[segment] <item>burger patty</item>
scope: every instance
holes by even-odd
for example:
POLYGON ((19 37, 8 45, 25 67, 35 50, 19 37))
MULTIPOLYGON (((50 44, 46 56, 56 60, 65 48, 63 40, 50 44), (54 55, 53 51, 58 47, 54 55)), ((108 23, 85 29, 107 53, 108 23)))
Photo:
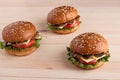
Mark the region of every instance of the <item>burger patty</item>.
POLYGON ((80 18, 79 14, 76 18, 68 22, 60 24, 55 24, 51 26, 58 27, 62 25, 65 25, 67 23, 71 23, 71 25, 74 21, 75 20, 79 20, 80 18))

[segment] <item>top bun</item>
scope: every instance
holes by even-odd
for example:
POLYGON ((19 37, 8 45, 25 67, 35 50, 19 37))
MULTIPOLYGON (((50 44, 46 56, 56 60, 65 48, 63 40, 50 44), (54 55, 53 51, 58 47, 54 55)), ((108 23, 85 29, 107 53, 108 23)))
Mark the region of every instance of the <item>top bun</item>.
POLYGON ((82 55, 87 54, 99 54, 105 52, 103 53, 107 53, 108 49, 108 44, 105 38, 99 34, 94 33, 90 32, 91 33, 87 33, 81 34, 76 37, 71 41, 70 48, 73 52, 77 52, 77 53, 82 55))
POLYGON ((3 29, 2 34, 3 40, 6 42, 22 42, 26 40, 30 39, 34 37, 36 33, 36 29, 34 25, 30 22, 24 21, 16 21, 18 22, 14 22, 8 25, 3 29))
POLYGON ((73 19, 74 19, 78 16, 78 12, 77 11, 74 7, 68 6, 62 6, 58 7, 49 12, 47 18, 47 22, 53 25, 58 24, 58 25, 64 23, 65 23, 72 20, 73 19))

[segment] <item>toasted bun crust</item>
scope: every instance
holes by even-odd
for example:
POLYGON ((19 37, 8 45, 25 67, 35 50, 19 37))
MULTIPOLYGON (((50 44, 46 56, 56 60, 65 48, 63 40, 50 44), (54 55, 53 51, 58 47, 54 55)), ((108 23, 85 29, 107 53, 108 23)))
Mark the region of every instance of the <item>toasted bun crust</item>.
POLYGON ((79 28, 79 24, 77 27, 76 25, 73 29, 69 30, 51 30, 54 32, 58 34, 67 34, 71 33, 75 31, 79 28))
POLYGON ((31 39, 33 36, 34 38, 34 36, 36 33, 36 29, 34 25, 30 22, 24 21, 16 21, 18 22, 14 22, 8 25, 3 29, 2 34, 3 40, 6 42, 22 42, 26 40, 31 39))
POLYGON ((74 7, 68 6, 61 6, 59 7, 58 7, 54 9, 49 12, 47 18, 47 22, 53 25, 56 24, 60 24, 65 23, 69 21, 70 21, 78 16, 78 12, 77 11, 74 7))
POLYGON ((77 52, 79 54, 99 54, 105 52, 103 53, 107 53, 108 49, 108 45, 107 41, 104 37, 99 34, 90 32, 91 33, 85 33, 81 34, 74 38, 71 42, 70 47, 73 52, 77 52))
POLYGON ((77 63, 76 66, 83 69, 91 70, 89 69, 95 69, 100 67, 105 63, 102 61, 98 62, 97 63, 94 67, 95 68, 88 67, 90 68, 84 68, 80 67, 77 63))
POLYGON ((25 50, 20 51, 8 49, 5 49, 6 52, 11 55, 19 56, 23 56, 28 55, 35 51, 37 48, 35 47, 32 47, 28 48, 23 49, 25 50))

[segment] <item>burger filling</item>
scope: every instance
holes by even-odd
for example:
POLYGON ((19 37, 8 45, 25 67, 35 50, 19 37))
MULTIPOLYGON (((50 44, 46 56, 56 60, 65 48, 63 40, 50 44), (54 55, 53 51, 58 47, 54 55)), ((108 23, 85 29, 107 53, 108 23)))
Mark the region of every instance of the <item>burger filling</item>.
POLYGON ((64 23, 57 25, 59 24, 53 25, 49 23, 48 22, 48 27, 53 30, 53 29, 56 30, 68 30, 75 29, 73 28, 77 26, 82 22, 79 20, 80 16, 78 15, 76 18, 68 22, 64 23))
POLYGON ((104 52, 99 54, 91 54, 85 55, 81 55, 77 53, 72 51, 69 47, 67 47, 68 55, 69 56, 68 59, 70 61, 74 64, 76 64, 83 68, 87 69, 94 68, 100 61, 107 62, 108 62, 108 60, 110 56, 109 52, 105 53, 104 52))
POLYGON ((0 42, 0 47, 1 49, 5 48, 13 50, 19 50, 20 51, 26 48, 28 48, 34 46, 37 48, 40 46, 39 42, 42 38, 39 34, 38 32, 37 32, 34 38, 27 40, 23 42, 11 42, 13 43, 5 42, 0 42))

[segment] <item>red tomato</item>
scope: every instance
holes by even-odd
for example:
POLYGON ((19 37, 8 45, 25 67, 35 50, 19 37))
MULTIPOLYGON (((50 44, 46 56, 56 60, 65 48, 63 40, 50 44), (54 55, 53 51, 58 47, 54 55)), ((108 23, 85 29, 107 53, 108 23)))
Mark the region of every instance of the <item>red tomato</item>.
POLYGON ((97 62, 97 60, 95 60, 88 62, 88 63, 80 59, 79 60, 80 62, 84 64, 93 64, 97 62))
POLYGON ((75 21, 71 24, 68 23, 68 24, 63 27, 65 28, 71 28, 75 26, 79 25, 80 21, 78 20, 73 20, 75 21))
POLYGON ((70 28, 74 26, 72 24, 68 24, 63 28, 70 28))
POLYGON ((28 44, 20 44, 22 45, 17 44, 13 44, 12 46, 18 48, 26 48, 32 46, 34 43, 35 45, 35 40, 31 40, 28 44))
POLYGON ((75 26, 79 25, 80 21, 79 20, 75 20, 73 24, 75 26))

